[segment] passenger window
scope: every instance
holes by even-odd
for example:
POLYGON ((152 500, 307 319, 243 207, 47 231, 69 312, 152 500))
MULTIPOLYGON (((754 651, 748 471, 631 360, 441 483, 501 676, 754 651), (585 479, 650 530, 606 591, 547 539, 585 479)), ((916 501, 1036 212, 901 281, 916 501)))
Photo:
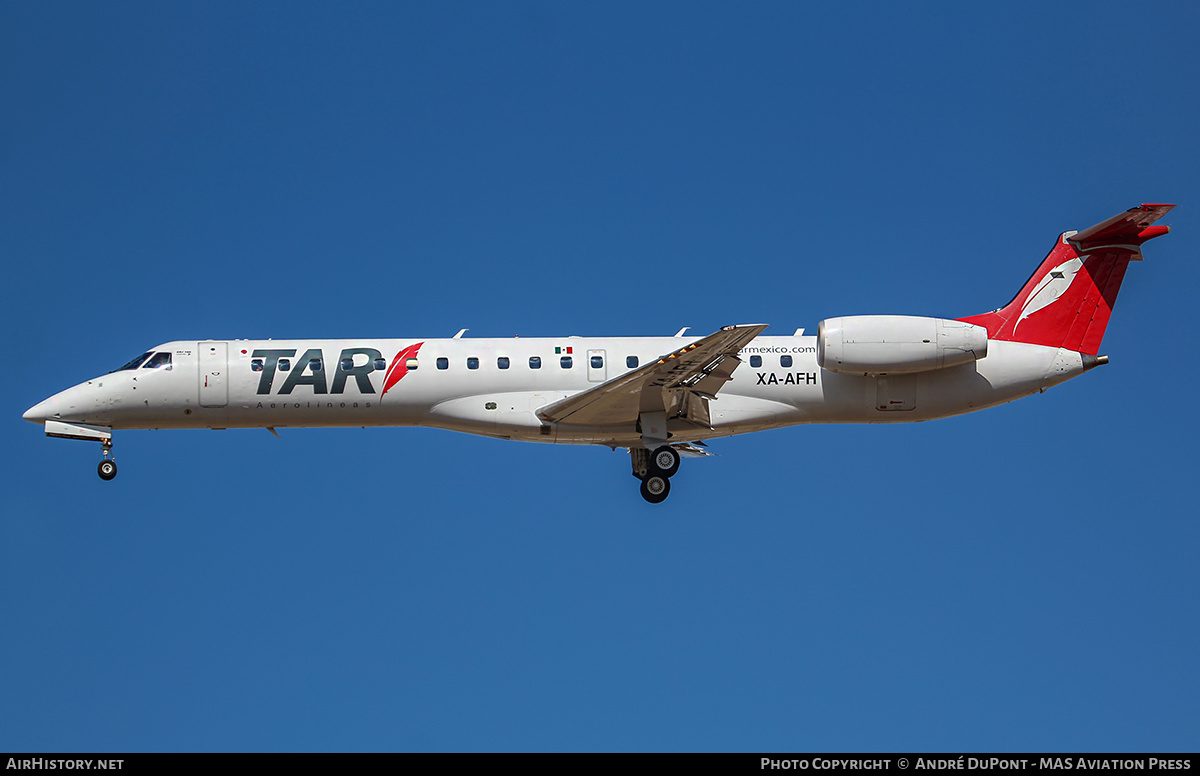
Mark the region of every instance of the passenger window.
POLYGON ((374 370, 381 371, 386 370, 387 366, 386 360, 382 358, 378 358, 374 360, 373 365, 374 370))
POLYGON ((566 369, 571 369, 573 365, 573 361, 572 357, 568 356, 562 356, 560 362, 561 368, 566 369))
POLYGON ((467 362, 467 368, 470 370, 475 370, 479 368, 479 359, 476 357, 468 357, 467 362))
POLYGON ((311 368, 314 373, 322 371, 323 367, 322 360, 319 358, 313 359, 309 362, 311 368))
POLYGON ((281 358, 278 362, 278 369, 285 372, 290 370, 290 359, 285 358, 281 358))
POLYGON ((590 364, 592 369, 598 369, 603 368, 603 356, 594 355, 590 357, 590 364))
POLYGON ((169 367, 171 364, 171 354, 167 352, 155 353, 151 359, 146 362, 142 368, 147 369, 154 369, 164 367, 169 367))
POLYGON ((754 368, 759 368, 762 364, 762 360, 761 356, 757 355, 750 356, 750 366, 754 368))
POLYGON ((406 369, 414 371, 418 369, 419 363, 416 357, 406 359, 406 369))
POLYGON ((353 358, 348 357, 340 360, 340 367, 343 372, 347 372, 351 371, 354 367, 353 358))
POLYGON ((793 359, 791 355, 784 355, 780 357, 780 363, 781 367, 788 368, 792 367, 793 363, 793 359))
POLYGON ((627 356, 626 361, 627 368, 633 369, 638 366, 639 361, 637 356, 627 356))
POLYGON ((252 371, 257 372, 261 372, 264 367, 264 361, 261 359, 252 359, 251 363, 251 367, 252 371))
POLYGON ((498 357, 497 361, 497 365, 499 369, 505 370, 509 369, 510 365, 510 359, 507 357, 498 357))
POLYGON ((534 356, 529 358, 529 369, 540 369, 542 365, 541 358, 537 356, 534 356))
POLYGON ((448 369, 448 358, 444 357, 438 357, 436 360, 436 365, 437 369, 442 370, 448 369))

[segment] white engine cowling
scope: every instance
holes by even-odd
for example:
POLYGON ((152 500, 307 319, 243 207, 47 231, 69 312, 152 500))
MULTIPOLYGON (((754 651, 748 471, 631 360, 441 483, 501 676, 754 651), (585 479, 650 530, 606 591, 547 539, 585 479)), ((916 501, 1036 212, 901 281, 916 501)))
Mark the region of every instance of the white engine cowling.
POLYGON ((902 374, 934 370, 971 362, 987 356, 987 329, 976 325, 953 320, 910 316, 878 315, 843 317, 823 320, 818 325, 817 348, 817 365, 834 372, 865 374, 902 374))

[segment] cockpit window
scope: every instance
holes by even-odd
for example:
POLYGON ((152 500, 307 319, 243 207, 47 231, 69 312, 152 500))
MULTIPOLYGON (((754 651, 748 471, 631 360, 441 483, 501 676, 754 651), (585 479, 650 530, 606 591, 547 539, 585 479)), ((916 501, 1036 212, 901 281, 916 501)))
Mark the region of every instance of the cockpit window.
POLYGON ((154 353, 151 351, 143 354, 132 360, 123 366, 119 367, 116 371, 132 370, 138 368, 142 363, 144 361, 154 353))
POLYGON ((144 364, 143 369, 154 369, 171 366, 171 354, 168 352, 160 352, 155 354, 144 364))

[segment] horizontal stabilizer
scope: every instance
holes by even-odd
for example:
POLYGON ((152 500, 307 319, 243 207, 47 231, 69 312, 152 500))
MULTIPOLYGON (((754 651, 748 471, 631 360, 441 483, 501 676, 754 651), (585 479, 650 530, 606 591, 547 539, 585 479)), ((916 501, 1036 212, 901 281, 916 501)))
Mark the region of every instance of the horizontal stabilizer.
POLYGON ((1169 227, 1162 226, 1150 228, 1152 224, 1176 206, 1172 204, 1143 204, 1096 225, 1072 235, 1067 238, 1081 253, 1099 246, 1122 245, 1139 246, 1149 240, 1169 232, 1169 227))

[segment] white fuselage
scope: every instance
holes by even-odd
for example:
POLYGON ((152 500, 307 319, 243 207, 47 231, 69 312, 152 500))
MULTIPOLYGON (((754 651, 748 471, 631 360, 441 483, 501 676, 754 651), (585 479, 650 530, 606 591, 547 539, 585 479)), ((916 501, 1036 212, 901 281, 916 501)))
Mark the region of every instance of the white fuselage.
POLYGON ((112 433, 122 429, 426 426, 506 439, 628 448, 631 468, 646 502, 662 503, 682 458, 710 455, 703 442, 714 438, 807 423, 888 423, 921 421, 981 410, 1039 392, 1108 361, 1098 350, 1128 264, 1141 259, 1141 244, 1168 231, 1166 226, 1151 226, 1174 206, 1143 203, 1086 230, 1063 232, 1011 303, 992 311, 955 320, 909 315, 859 315, 822 319, 814 336, 764 336, 767 323, 727 325, 703 337, 580 337, 447 339, 174 341, 157 347, 115 371, 63 391, 25 411, 24 419, 44 425, 47 436, 100 442, 103 457, 96 470, 104 481, 116 477, 112 433))
MULTIPOLYGON (((459 339, 175 341, 156 347, 153 353, 170 353, 170 366, 128 368, 95 378, 55 395, 28 411, 25 417, 124 429, 427 426, 495 437, 540 442, 638 447, 642 439, 634 423, 592 427, 541 421, 536 410, 600 384, 699 339, 690 337, 564 337, 560 338, 459 339), (531 368, 532 358, 540 359, 540 368, 531 368)), ((1086 366, 1080 353, 1050 347, 1005 341, 990 342, 986 357, 966 364, 912 374, 880 375, 838 373, 818 367, 816 336, 758 336, 737 355, 742 362, 711 405, 711 428, 667 423, 674 439, 701 440, 796 424, 919 421, 965 413, 1022 398, 1082 373, 1086 366)))

